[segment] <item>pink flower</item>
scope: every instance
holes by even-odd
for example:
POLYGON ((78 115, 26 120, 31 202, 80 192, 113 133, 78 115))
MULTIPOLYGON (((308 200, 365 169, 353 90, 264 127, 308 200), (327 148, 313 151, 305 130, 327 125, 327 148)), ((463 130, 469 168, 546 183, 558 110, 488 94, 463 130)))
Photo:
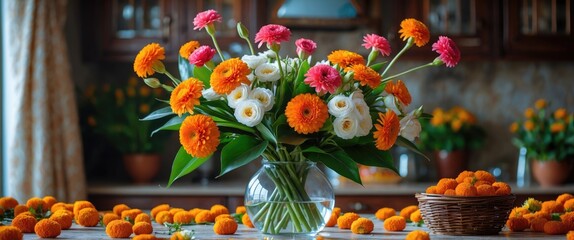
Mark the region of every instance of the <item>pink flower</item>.
POLYGON ((299 38, 295 43, 295 44, 297 47, 296 51, 298 55, 302 55, 301 54, 302 51, 305 55, 309 55, 313 54, 317 47, 317 44, 313 41, 309 39, 299 38))
POLYGON ((213 10, 206 10, 208 11, 204 11, 197 14, 193 21, 194 26, 194 30, 200 29, 198 30, 200 30, 211 24, 216 21, 219 22, 223 21, 221 16, 217 11, 213 10))
POLYGON ((391 48, 389 43, 386 38, 383 37, 375 34, 368 34, 363 38, 364 44, 361 45, 367 49, 369 49, 373 48, 376 50, 380 51, 382 55, 387 56, 391 55, 391 48))
POLYGON ((328 65, 324 64, 319 64, 310 68, 306 74, 305 73, 305 78, 304 82, 315 88, 316 92, 323 94, 327 92, 333 94, 336 90, 342 83, 341 77, 336 69, 328 65))
POLYGON ((460 58, 460 52, 458 48, 453 40, 445 36, 439 36, 439 40, 432 45, 432 50, 435 51, 440 54, 438 58, 443 61, 446 65, 448 67, 453 67, 459 62, 460 58))
POLYGON ((208 46, 204 45, 205 46, 201 46, 194 51, 192 53, 189 57, 188 59, 190 63, 195 65, 201 68, 204 64, 212 59, 216 52, 216 51, 208 46))
POLYGON ((269 24, 262 27, 255 37, 255 43, 259 42, 258 48, 265 42, 268 45, 273 45, 274 43, 279 44, 284 41, 289 41, 291 33, 289 29, 284 26, 275 24, 269 24))

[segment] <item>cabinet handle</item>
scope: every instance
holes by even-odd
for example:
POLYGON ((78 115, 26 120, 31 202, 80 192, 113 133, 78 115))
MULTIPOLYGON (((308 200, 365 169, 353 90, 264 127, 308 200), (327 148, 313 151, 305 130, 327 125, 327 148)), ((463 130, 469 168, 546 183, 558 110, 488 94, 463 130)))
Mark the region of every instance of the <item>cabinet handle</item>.
POLYGON ((166 43, 169 41, 170 33, 170 27, 172 20, 173 19, 169 16, 164 16, 162 20, 162 40, 165 44, 166 43))
POLYGON ((367 205, 360 202, 356 202, 351 204, 351 209, 353 209, 355 211, 362 211, 367 209, 367 205))

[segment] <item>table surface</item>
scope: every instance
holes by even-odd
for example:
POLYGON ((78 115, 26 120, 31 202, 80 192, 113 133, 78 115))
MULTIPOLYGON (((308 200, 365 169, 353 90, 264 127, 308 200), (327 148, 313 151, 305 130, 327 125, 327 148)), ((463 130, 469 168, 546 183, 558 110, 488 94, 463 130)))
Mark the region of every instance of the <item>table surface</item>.
MULTIPOLYGON (((327 240, 332 239, 404 239, 409 232, 419 229, 429 232, 428 228, 422 227, 417 227, 411 224, 407 224, 407 228, 403 231, 399 232, 389 232, 383 229, 381 221, 374 220, 375 225, 375 229, 371 234, 361 235, 353 234, 348 230, 341 230, 336 227, 328 227, 319 233, 317 239, 323 239, 327 240)), ((272 238, 266 238, 262 235, 258 234, 256 230, 247 228, 240 223, 237 232, 233 235, 217 235, 213 233, 213 225, 197 225, 183 226, 183 229, 195 231, 195 239, 274 239, 272 238)), ((488 236, 451 236, 431 234, 431 239, 458 239, 469 240, 492 239, 565 239, 565 235, 547 235, 543 233, 527 232, 510 232, 504 229, 500 234, 488 236)), ((104 228, 99 226, 95 227, 82 227, 75 224, 68 230, 64 230, 56 239, 82 239, 86 240, 97 239, 113 239, 106 235, 104 228)), ((166 227, 153 223, 154 231, 155 236, 161 239, 169 239, 170 235, 166 227)), ((25 240, 40 239, 38 236, 32 233, 28 233, 23 235, 25 240)))

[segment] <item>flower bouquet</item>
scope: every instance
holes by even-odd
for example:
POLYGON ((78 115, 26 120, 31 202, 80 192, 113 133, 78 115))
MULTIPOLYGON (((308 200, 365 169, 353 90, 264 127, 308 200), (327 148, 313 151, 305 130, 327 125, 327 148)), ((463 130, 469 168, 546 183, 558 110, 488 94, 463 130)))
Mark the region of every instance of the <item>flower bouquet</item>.
POLYGON ((236 58, 225 59, 217 44, 215 23, 221 21, 221 17, 214 9, 197 14, 194 20, 195 29, 205 29, 212 38, 215 49, 194 41, 187 42, 180 48, 179 67, 182 81, 168 72, 163 65, 164 49, 155 42, 144 47, 135 59, 134 70, 152 88, 162 88, 171 92, 169 106, 152 113, 144 119, 150 120, 171 116, 160 130, 178 130, 182 146, 175 157, 168 185, 201 165, 217 150, 221 151, 221 175, 263 156, 264 166, 250 182, 246 192, 245 204, 255 226, 264 234, 296 234, 313 235, 323 228, 334 204, 333 189, 323 175, 317 176, 313 162, 319 162, 352 181, 361 183, 357 164, 387 168, 395 170, 389 150, 393 145, 398 144, 419 152, 412 142, 420 130, 418 118, 426 116, 420 107, 408 112, 404 109, 411 103, 411 97, 404 83, 396 77, 417 69, 445 64, 451 68, 459 62, 460 54, 454 42, 447 37, 440 37, 432 48, 440 55, 430 63, 392 75, 390 69, 402 54, 415 45, 419 47, 428 43, 430 35, 426 26, 413 18, 402 21, 400 33, 406 44, 389 62, 377 62, 379 55, 390 56, 391 50, 388 41, 383 37, 373 34, 365 35, 363 46, 371 50, 366 60, 359 54, 345 50, 334 50, 326 60, 313 63, 311 56, 318 45, 311 40, 302 38, 295 41, 297 48, 297 59, 280 55, 281 44, 290 40, 291 31, 284 26, 271 24, 262 27, 254 38, 259 47, 266 46, 268 50, 256 54, 251 43, 248 31, 240 22, 237 26, 238 34, 250 46, 251 54, 236 58), (147 78, 154 73, 165 74, 172 84, 162 83, 158 78, 147 78), (222 62, 214 63, 214 54, 218 54, 222 62), (310 184, 311 179, 317 180, 320 184, 310 184))

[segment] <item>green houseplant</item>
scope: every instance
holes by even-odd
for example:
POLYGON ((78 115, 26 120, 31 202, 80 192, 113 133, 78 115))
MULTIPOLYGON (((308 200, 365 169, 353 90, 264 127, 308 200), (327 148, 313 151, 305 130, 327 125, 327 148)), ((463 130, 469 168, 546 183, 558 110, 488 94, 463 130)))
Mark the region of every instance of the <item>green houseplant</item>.
POLYGON ((161 91, 150 88, 134 77, 130 77, 127 84, 118 85, 104 84, 99 87, 95 85, 88 86, 84 94, 82 106, 85 117, 85 122, 92 134, 100 136, 121 155, 128 173, 135 183, 149 182, 158 172, 160 165, 160 157, 166 138, 164 133, 150 138, 150 133, 157 127, 156 123, 138 120, 152 111, 160 104, 157 99, 165 98, 165 94, 161 91))
POLYGON ((455 177, 460 172, 467 169, 470 152, 483 146, 486 134, 483 128, 477 125, 475 116, 467 110, 461 107, 454 107, 446 111, 441 108, 433 109, 432 118, 421 121, 422 129, 420 136, 420 143, 421 149, 428 151, 433 152, 436 160, 439 178, 448 177, 455 177))
POLYGON ((549 108, 549 104, 545 99, 540 99, 535 102, 534 108, 527 108, 524 112, 524 118, 517 121, 511 124, 510 129, 515 136, 512 141, 515 146, 526 149, 526 157, 530 160, 533 174, 536 180, 543 186, 558 185, 565 181, 572 167, 572 161, 574 158, 574 126, 572 113, 569 114, 565 108, 559 108, 552 112, 549 108))

